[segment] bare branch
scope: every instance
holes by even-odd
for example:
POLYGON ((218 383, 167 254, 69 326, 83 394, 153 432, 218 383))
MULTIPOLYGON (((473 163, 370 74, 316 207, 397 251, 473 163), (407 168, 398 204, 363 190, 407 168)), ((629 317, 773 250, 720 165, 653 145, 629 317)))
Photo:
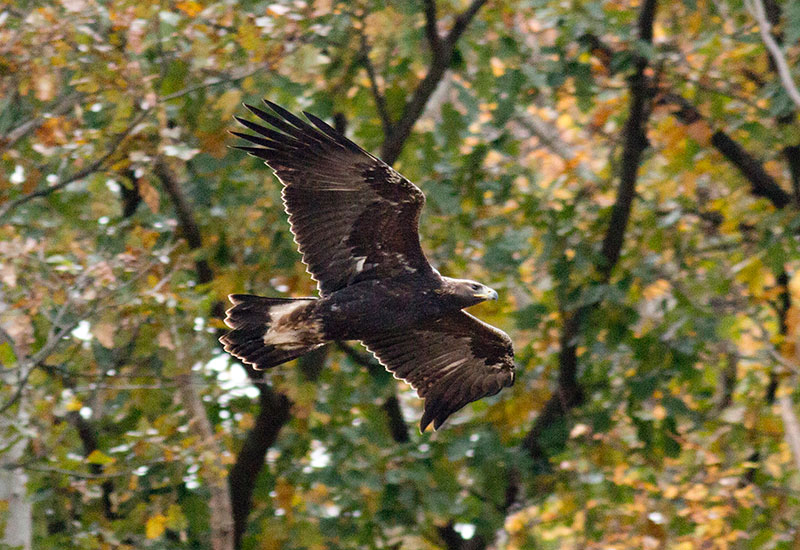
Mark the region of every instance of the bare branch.
POLYGON ((29 120, 10 130, 4 138, 0 138, 0 151, 8 149, 12 147, 20 140, 39 127, 44 123, 48 116, 59 116, 67 112, 73 107, 82 99, 83 95, 77 92, 73 92, 59 99, 53 106, 46 109, 43 115, 29 120))
POLYGON ((791 100, 795 103, 796 107, 800 109, 800 92, 794 82, 786 59, 779 45, 771 33, 771 25, 767 17, 762 0, 746 0, 745 3, 751 13, 756 19, 761 37, 771 55, 777 69, 781 83, 791 100))
POLYGON ((106 163, 117 151, 120 146, 130 133, 144 118, 148 111, 142 111, 134 118, 129 126, 119 134, 113 138, 110 144, 103 155, 102 155, 86 167, 74 173, 55 185, 30 193, 12 201, 0 208, 0 219, 7 215, 16 208, 36 198, 43 197, 62 189, 73 182, 80 180, 104 168, 106 163))

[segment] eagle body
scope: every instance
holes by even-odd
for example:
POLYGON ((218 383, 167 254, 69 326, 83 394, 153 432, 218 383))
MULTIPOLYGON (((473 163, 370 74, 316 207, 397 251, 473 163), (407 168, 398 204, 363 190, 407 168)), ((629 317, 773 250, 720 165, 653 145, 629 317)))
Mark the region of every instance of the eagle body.
POLYGON ((376 333, 407 328, 423 321, 463 309, 455 298, 444 293, 442 277, 436 276, 420 276, 415 274, 384 280, 363 281, 340 290, 314 304, 317 315, 324 319, 323 324, 325 335, 331 340, 363 340, 376 333))
POLYGON ((234 293, 225 322, 232 330, 220 338, 227 352, 258 369, 270 368, 300 356, 332 340, 360 340, 394 376, 409 383, 425 401, 421 430, 431 423, 437 430, 449 415, 471 402, 493 394, 514 383, 513 345, 507 335, 462 310, 488 299, 497 299, 497 292, 478 282, 441 276, 429 263, 420 246, 418 231, 419 216, 426 198, 414 184, 313 115, 304 113, 313 126, 269 101, 270 112, 247 105, 251 112, 272 127, 236 117, 238 121, 258 135, 234 132, 254 145, 236 147, 264 160, 271 167, 283 185, 282 196, 292 232, 307 269, 317 284, 320 297, 274 298, 234 293))

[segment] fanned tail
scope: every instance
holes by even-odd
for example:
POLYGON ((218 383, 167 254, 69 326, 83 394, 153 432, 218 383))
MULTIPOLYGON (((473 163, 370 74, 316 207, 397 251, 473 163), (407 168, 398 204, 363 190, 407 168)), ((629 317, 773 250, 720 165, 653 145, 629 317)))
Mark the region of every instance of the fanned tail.
POLYGON ((310 342, 302 338, 305 334, 299 332, 297 341, 291 341, 284 336, 278 341, 271 343, 268 333, 276 322, 283 322, 288 318, 296 318, 298 313, 306 306, 314 302, 315 298, 272 298, 242 294, 233 294, 228 297, 234 306, 227 311, 225 322, 232 330, 218 339, 228 353, 259 370, 267 369, 296 358, 320 346, 321 342, 310 342))

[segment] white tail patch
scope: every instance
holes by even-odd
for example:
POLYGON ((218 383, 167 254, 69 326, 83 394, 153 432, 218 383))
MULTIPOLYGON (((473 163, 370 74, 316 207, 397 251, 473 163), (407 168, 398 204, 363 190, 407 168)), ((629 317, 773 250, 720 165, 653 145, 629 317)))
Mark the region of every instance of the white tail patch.
POLYGON ((289 315, 296 310, 303 307, 312 302, 312 300, 297 300, 295 301, 289 302, 271 307, 269 311, 270 320, 272 324, 280 323, 281 319, 289 315))
POLYGON ((287 349, 307 347, 309 338, 315 336, 318 329, 315 323, 308 327, 306 322, 294 322, 289 319, 296 310, 303 308, 314 301, 312 300, 298 300, 274 306, 269 310, 270 326, 263 338, 265 344, 276 346, 287 349))

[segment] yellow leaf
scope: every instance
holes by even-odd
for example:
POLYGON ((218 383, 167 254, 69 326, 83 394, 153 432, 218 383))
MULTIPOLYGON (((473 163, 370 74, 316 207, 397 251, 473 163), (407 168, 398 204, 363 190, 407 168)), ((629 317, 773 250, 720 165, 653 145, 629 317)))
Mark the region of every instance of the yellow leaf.
POLYGON ((139 193, 148 207, 153 213, 157 213, 159 208, 159 195, 156 189, 146 181, 142 179, 138 183, 138 187, 139 193))
POLYGON ((221 110, 221 118, 226 119, 230 117, 239 106, 242 96, 241 90, 236 89, 232 89, 227 91, 218 97, 214 104, 214 107, 221 110))
POLYGON ((86 462, 90 464, 96 464, 103 465, 112 463, 116 460, 99 450, 95 449, 86 458, 86 462))
POLYGON ((193 0, 185 0, 177 3, 176 8, 182 11, 190 17, 194 17, 202 11, 202 6, 197 2, 193 0))
POLYGON ((652 300, 665 296, 671 290, 671 284, 666 279, 660 279, 645 288, 642 292, 645 299, 652 300))
POLYGON ((101 322, 93 326, 92 332, 100 344, 105 348, 110 349, 114 347, 114 336, 115 328, 111 323, 101 322))
POLYGON ((172 531, 180 531, 186 528, 188 525, 187 519, 183 513, 181 507, 177 504, 171 504, 167 511, 166 518, 166 524, 172 531))
POLYGON ((167 519, 164 515, 158 514, 149 518, 146 523, 145 530, 146 537, 149 539, 154 539, 160 537, 164 532, 166 527, 167 519))
POLYGON ((73 396, 66 405, 66 411, 72 412, 79 411, 83 406, 82 402, 74 397, 73 396))
POLYGON ((495 77, 499 77, 503 75, 505 71, 505 66, 502 60, 496 57, 491 57, 490 62, 492 72, 495 77))

